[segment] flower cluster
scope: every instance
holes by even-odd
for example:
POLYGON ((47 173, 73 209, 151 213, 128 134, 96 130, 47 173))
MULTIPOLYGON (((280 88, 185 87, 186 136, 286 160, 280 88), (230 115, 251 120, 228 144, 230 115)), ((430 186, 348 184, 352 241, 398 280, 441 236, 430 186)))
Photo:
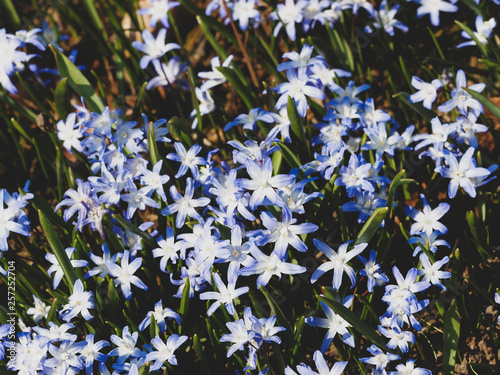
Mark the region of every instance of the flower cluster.
MULTIPOLYGON (((112 49, 115 60, 130 59, 140 70, 120 74, 118 92, 124 97, 123 83, 137 75, 144 82, 133 108, 124 109, 117 101, 107 100, 107 107, 88 91, 82 67, 75 67, 76 49, 55 70, 27 64, 37 56, 28 52, 53 44, 57 60, 58 32, 48 26, 10 34, 0 28, 0 83, 11 95, 18 92, 10 77, 24 72, 46 89, 52 83, 42 80, 43 74, 63 75, 82 100, 61 110, 66 81, 56 88, 58 121, 52 116, 55 131, 47 131, 57 150, 58 166, 63 159, 83 161, 81 168, 65 169, 66 181, 58 170, 55 208, 41 198, 31 205, 62 225, 52 233, 42 224, 48 241, 19 242, 33 261, 33 279, 48 288, 21 284, 15 359, 6 368, 24 374, 61 373, 139 374, 162 369, 166 372, 189 359, 202 366, 228 358, 218 371, 242 371, 245 375, 270 373, 301 374, 341 374, 349 366, 366 366, 370 374, 431 374, 422 358, 414 359, 417 339, 426 329, 424 312, 436 307, 430 301, 462 276, 456 269, 461 255, 456 244, 447 256, 444 251, 464 236, 449 224, 458 212, 467 211, 466 223, 472 233, 464 241, 477 247, 482 258, 489 257, 489 233, 480 224, 490 218, 498 196, 485 194, 480 188, 495 179, 496 159, 481 152, 480 136, 489 131, 485 107, 494 113, 494 104, 485 100, 486 84, 474 80, 466 67, 450 78, 426 67, 408 72, 400 55, 401 78, 412 92, 392 93, 424 119, 410 124, 411 113, 400 110, 371 80, 362 78, 363 65, 354 64, 353 49, 361 55, 359 39, 350 46, 334 27, 344 27, 344 18, 365 24, 355 32, 389 41, 385 47, 393 53, 398 34, 410 33, 408 18, 395 19, 399 15, 429 16, 432 27, 440 26, 442 13, 457 13, 460 4, 451 0, 416 0, 393 4, 383 0, 377 8, 368 0, 286 0, 274 5, 256 0, 211 0, 204 10, 189 1, 150 0, 131 21, 142 29, 141 40, 126 41, 134 48, 124 54, 118 42, 112 49), (197 21, 215 52, 197 72, 176 23, 173 9, 181 5, 197 15, 197 21), (166 119, 142 100, 148 95, 174 95, 179 116, 166 119), (257 61, 265 51, 272 61, 259 64, 259 78, 272 76, 258 93, 250 92, 245 68, 255 80, 250 51, 257 61), (314 31, 323 30, 331 43, 352 60, 352 64, 331 59, 314 31), (424 166, 409 179, 403 169, 413 158, 424 166), (217 101, 225 94, 236 97, 237 113, 217 101), (328 365, 326 355, 333 344, 344 360, 328 365), (224 48, 227 35, 237 41, 240 51, 224 48), (270 46, 284 48, 278 64, 270 46), (360 344, 359 331, 371 342, 360 344), (146 83, 146 74, 154 71, 156 75, 146 83), (266 31, 273 42, 267 46, 266 31), (179 43, 169 42, 172 33, 179 43), (215 36, 204 30, 213 27, 215 36)), ((26 186, 17 194, 0 188, 0 255, 19 252, 7 252, 14 233, 30 237, 31 226, 26 210, 34 196, 26 186)), ((497 24, 494 18, 487 20, 477 15, 475 32, 466 29, 455 37, 469 39, 455 47, 475 46, 486 52, 497 24)), ((0 360, 11 343, 8 324, 0 326, 0 360)), ((46 156, 40 154, 37 142, 12 119, 15 128, 33 145, 42 164, 46 156)), ((446 316, 441 303, 437 303, 440 316, 446 316)), ((383 83, 396 87, 392 76, 383 83)), ((18 102, 8 95, 9 107, 18 102)), ((485 65, 498 66, 485 57, 485 65)), ((432 33, 436 48, 443 53, 432 33)))

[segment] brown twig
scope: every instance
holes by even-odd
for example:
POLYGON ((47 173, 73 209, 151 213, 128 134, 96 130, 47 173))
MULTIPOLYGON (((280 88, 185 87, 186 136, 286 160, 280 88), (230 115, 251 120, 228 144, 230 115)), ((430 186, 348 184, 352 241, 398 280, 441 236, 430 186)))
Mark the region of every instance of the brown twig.
POLYGON ((227 5, 226 0, 223 0, 223 5, 228 16, 230 21, 230 23, 236 38, 240 49, 243 55, 244 60, 250 73, 251 79, 255 87, 258 88, 259 86, 258 80, 255 72, 251 63, 251 61, 242 43, 241 36, 238 31, 235 24, 230 11, 227 5))

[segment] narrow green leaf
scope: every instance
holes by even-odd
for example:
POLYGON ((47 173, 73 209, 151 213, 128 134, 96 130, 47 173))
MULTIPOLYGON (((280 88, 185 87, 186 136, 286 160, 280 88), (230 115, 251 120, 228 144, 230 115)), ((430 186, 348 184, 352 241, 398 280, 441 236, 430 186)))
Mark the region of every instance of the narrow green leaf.
POLYGON ((153 167, 161 158, 161 157, 158 150, 157 142, 156 142, 154 126, 153 122, 151 122, 147 125, 148 127, 148 143, 151 160, 153 167))
POLYGON ((468 211, 466 214, 466 220, 468 224, 470 230, 472 234, 479 252, 484 261, 488 261, 492 256, 488 250, 488 245, 487 241, 488 235, 487 231, 483 224, 473 211, 468 211))
POLYGON ((444 60, 446 59, 444 53, 443 53, 441 48, 432 30, 428 27, 427 28, 427 29, 429 32, 433 41, 434 45, 435 45, 438 52, 442 60, 444 60))
POLYGON ((12 0, 1 0, 0 3, 5 13, 3 13, 6 17, 10 23, 15 29, 16 30, 18 30, 22 28, 21 20, 12 2, 12 0))
POLYGON ((409 94, 405 92, 400 92, 392 96, 398 99, 411 108, 419 114, 426 120, 430 120, 437 116, 435 112, 424 107, 423 107, 422 103, 410 103, 408 99, 410 95, 411 94, 409 94))
POLYGON ((172 136, 177 140, 182 142, 188 146, 192 146, 193 142, 190 134, 192 130, 190 124, 185 120, 178 117, 174 116, 167 123, 167 128, 172 136))
POLYGON ((366 222, 360 231, 356 240, 355 245, 362 243, 368 243, 377 231, 389 211, 389 207, 380 207, 375 209, 370 217, 366 222))
POLYGON ((289 323, 281 309, 269 292, 265 287, 259 285, 259 288, 264 295, 272 311, 272 315, 276 316, 277 322, 278 324, 286 329, 285 336, 288 342, 291 343, 293 339, 292 333, 292 329, 289 323))
MULTIPOLYGON (((65 234, 69 234, 69 225, 63 220, 61 216, 54 212, 54 208, 42 197, 40 195, 36 195, 30 200, 30 204, 37 210, 42 211, 45 216, 54 224, 59 228, 63 230, 65 234)), ((20 193, 23 195, 27 194, 19 188, 20 193)))
POLYGON ((139 236, 151 247, 155 247, 158 245, 157 244, 154 238, 147 232, 141 230, 128 221, 124 219, 121 215, 117 214, 113 214, 112 216, 122 227, 139 236))
POLYGON ((76 276, 75 270, 71 264, 70 260, 67 255, 65 249, 60 240, 51 222, 47 218, 41 210, 38 210, 38 212, 40 223, 43 229, 50 247, 56 257, 58 262, 62 269, 71 291, 72 292, 74 283, 77 279, 77 274, 76 276))
POLYGON ((36 122, 37 115, 32 111, 23 105, 19 102, 15 100, 8 95, 5 90, 0 90, 0 100, 8 104, 9 108, 21 114, 31 121, 32 123, 36 122))
POLYGON ((384 351, 392 351, 385 346, 386 339, 378 334, 368 325, 359 319, 354 313, 344 306, 340 302, 320 296, 316 297, 325 303, 344 319, 355 329, 362 334, 374 344, 384 351))
POLYGON ((302 165, 300 160, 297 154, 290 150, 290 148, 286 145, 282 143, 273 143, 273 145, 275 145, 279 147, 283 155, 283 157, 287 163, 288 163, 291 168, 300 168, 302 165))
POLYGON ((455 23, 463 30, 469 35, 476 44, 476 45, 481 51, 484 55, 486 57, 488 57, 488 53, 483 43, 480 42, 477 37, 475 33, 467 26, 461 22, 455 19, 455 23))
MULTIPOLYGON (((122 313, 125 318, 132 329, 132 332, 139 332, 139 335, 144 342, 148 342, 148 341, 144 335, 142 330, 141 332, 133 320, 130 318, 125 309, 122 309, 122 313)), ((154 319, 153 319, 151 320, 156 320, 154 319)))
POLYGON ((455 365, 458 348, 460 332, 460 317, 458 307, 454 299, 449 309, 446 313, 444 319, 443 349, 443 374, 454 374, 455 365))
POLYGON ((289 95, 287 105, 287 111, 289 119, 291 124, 291 128, 293 132, 297 137, 301 143, 306 142, 304 126, 302 118, 298 114, 296 105, 292 98, 289 95))
POLYGON ((411 77, 407 67, 403 60, 403 59, 400 55, 399 60, 403 75, 408 85, 408 87, 412 87, 411 82, 411 77))
POLYGON ((208 364, 204 349, 203 348, 199 337, 198 334, 194 334, 193 339, 193 344, 196 355, 198 358, 201 364, 202 371, 205 375, 210 373, 208 369, 210 368, 209 364, 208 364))
POLYGON ((182 321, 180 326, 179 327, 179 332, 181 332, 182 324, 187 315, 189 304, 190 285, 190 281, 188 277, 185 282, 179 308, 179 313, 183 321, 182 321))
POLYGON ((32 139, 33 137, 29 135, 30 130, 26 130, 13 118, 11 118, 11 122, 13 126, 25 139, 31 143, 33 143, 32 139))
POLYGON ((392 211, 392 207, 395 195, 397 188, 398 187, 402 184, 401 182, 406 176, 406 170, 402 170, 393 178, 388 191, 386 208, 387 206, 391 212, 392 211))
POLYGON ((52 303, 49 311, 47 317, 46 321, 49 322, 53 322, 56 315, 58 303, 58 299, 56 298, 55 298, 52 303))
POLYGON ((301 316, 298 322, 297 322, 294 334, 294 345, 292 350, 292 354, 295 358, 295 354, 299 351, 298 350, 301 344, 301 338, 305 325, 305 316, 301 316))
POLYGON ((62 77, 68 78, 68 82, 71 88, 73 88, 78 95, 83 97, 93 112, 101 113, 104 108, 103 104, 92 86, 85 76, 81 72, 66 56, 52 45, 50 47, 55 57, 58 69, 62 77))
POLYGON ((95 6, 95 1, 93 0, 82 0, 82 1, 90 16, 90 19, 94 25, 94 26, 101 35, 104 41, 108 42, 108 38, 103 24, 101 20, 98 12, 95 6))
POLYGON ((71 104, 70 99, 68 87, 68 78, 63 78, 58 84, 56 88, 54 98, 55 96, 55 104, 56 110, 60 118, 64 120, 70 113, 74 112, 74 108, 71 104))
POLYGON ((272 157, 273 171, 273 175, 275 175, 279 173, 283 156, 282 152, 281 152, 277 151, 279 152, 274 152, 272 157))
POLYGON ((249 110, 257 107, 259 105, 255 99, 251 94, 254 90, 250 90, 247 82, 241 80, 234 70, 228 67, 221 66, 216 68, 220 72, 225 76, 227 80, 236 91, 243 101, 249 110))
POLYGON ((95 328, 89 323, 87 322, 85 322, 85 326, 86 326, 89 333, 95 334, 96 332, 95 328))
MULTIPOLYGON (((373 304, 367 298, 360 294, 355 294, 355 297, 359 299, 365 306, 365 307, 370 313, 377 322, 379 319, 379 317, 373 308, 373 304)), ((361 320, 366 320, 364 319, 363 319, 361 320)))
POLYGON ((464 90, 465 90, 470 94, 478 101, 488 110, 496 117, 500 119, 500 107, 499 107, 488 99, 488 98, 481 94, 468 88, 464 88, 464 90))
POLYGON ((7 324, 8 320, 9 314, 8 310, 2 305, 0 305, 0 324, 7 324))

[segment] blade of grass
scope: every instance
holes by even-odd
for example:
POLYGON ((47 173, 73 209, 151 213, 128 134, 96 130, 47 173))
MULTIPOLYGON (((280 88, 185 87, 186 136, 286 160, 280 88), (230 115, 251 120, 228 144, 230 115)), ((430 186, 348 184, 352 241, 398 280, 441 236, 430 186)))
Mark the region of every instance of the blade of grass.
POLYGON ((62 76, 68 79, 69 84, 76 92, 80 96, 84 97, 86 102, 92 110, 92 111, 101 113, 104 108, 103 104, 92 86, 85 76, 81 72, 66 56, 51 44, 50 48, 54 54, 59 71, 62 76))
POLYGON ((455 300, 453 300, 449 309, 446 313, 444 319, 443 351, 443 374, 447 374, 451 375, 454 374, 455 365, 458 348, 460 332, 460 317, 458 307, 455 300))
POLYGON ((376 345, 381 349, 387 352, 387 351, 392 351, 385 346, 386 339, 379 335, 368 325, 357 317, 354 313, 344 306, 340 302, 320 296, 317 296, 317 298, 325 303, 344 319, 355 329, 362 334, 369 340, 376 345))
POLYGON ((50 247, 56 257, 58 262, 62 269, 71 291, 73 290, 73 286, 77 278, 75 271, 57 234, 51 222, 47 218, 41 210, 38 210, 39 220, 45 234, 50 247))
POLYGON ((358 234, 357 238, 355 242, 355 246, 361 243, 368 243, 375 234, 380 227, 382 222, 386 216, 389 210, 389 207, 380 207, 375 209, 371 216, 366 222, 358 234))

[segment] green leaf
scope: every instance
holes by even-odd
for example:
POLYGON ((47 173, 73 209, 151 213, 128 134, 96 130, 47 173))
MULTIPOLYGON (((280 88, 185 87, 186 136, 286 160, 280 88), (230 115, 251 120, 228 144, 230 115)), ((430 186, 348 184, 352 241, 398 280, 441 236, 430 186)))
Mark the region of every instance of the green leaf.
POLYGON ((101 113, 104 108, 103 104, 92 86, 85 76, 81 72, 65 55, 52 45, 49 45, 55 57, 58 69, 62 77, 67 77, 70 87, 74 89, 77 94, 85 99, 87 105, 88 104, 92 111, 101 113))
POLYGON ((499 107, 488 99, 488 98, 481 94, 477 92, 464 87, 463 89, 465 90, 470 94, 478 101, 488 110, 496 117, 500 119, 500 107, 499 107))
POLYGON ((402 170, 393 178, 388 191, 386 208, 387 206, 391 212, 392 211, 392 207, 396 191, 399 186, 404 184, 407 183, 414 182, 414 180, 404 178, 406 177, 406 170, 402 170))
MULTIPOLYGON (((65 234, 69 234, 69 226, 62 218, 62 217, 54 212, 54 208, 42 197, 39 195, 34 195, 34 197, 30 200, 30 204, 37 210, 42 211, 45 216, 54 224, 59 228, 63 230, 65 234)), ((27 194, 19 188, 20 193, 23 195, 27 194)))
POLYGON ((74 112, 74 108, 71 104, 70 99, 68 87, 68 78, 63 78, 58 84, 55 91, 55 104, 56 110, 60 118, 64 120, 70 113, 74 112))
POLYGON ((269 292, 265 287, 259 285, 259 288, 264 295, 271 309, 272 315, 276 316, 277 322, 278 324, 286 329, 285 334, 286 340, 287 338, 288 343, 291 343, 293 339, 292 333, 292 329, 289 323, 281 309, 269 292))
MULTIPOLYGON (((187 315, 189 304, 190 285, 190 281, 188 277, 185 282, 179 308, 179 313, 182 319, 181 323, 183 323, 187 315)), ((182 324, 180 325, 179 328, 179 332, 181 332, 182 324)))
POLYGON ((202 346, 198 334, 194 334, 193 339, 193 344, 196 355, 198 358, 201 364, 202 372, 206 374, 210 373, 208 369, 210 368, 206 358, 205 351, 202 346))
POLYGON ((5 90, 0 90, 0 100, 4 102, 13 110, 23 115, 32 122, 36 122, 37 115, 32 111, 28 108, 19 102, 15 100, 8 95, 5 90))
POLYGON ((488 245, 487 241, 488 235, 486 229, 483 224, 473 211, 468 211, 466 214, 466 220, 476 243, 477 248, 480 255, 484 261, 488 261, 492 256, 488 250, 488 245))
POLYGON ((54 298, 49 311, 47 317, 46 321, 49 322, 54 321, 54 319, 56 315, 57 307, 58 303, 58 299, 56 298, 54 298))
POLYGON ((355 246, 361 243, 368 243, 377 231, 389 211, 389 207, 380 207, 375 209, 371 216, 366 222, 360 231, 355 242, 355 246))
POLYGON ((398 99, 411 108, 425 119, 430 120, 438 116, 435 112, 424 107, 423 107, 422 103, 410 103, 408 99, 410 95, 411 94, 409 94, 405 92, 401 92, 394 95, 392 96, 398 99))
POLYGON ((460 317, 458 307, 454 299, 449 309, 446 313, 444 319, 443 348, 443 374, 454 374, 455 360, 458 349, 460 330, 460 317))
POLYGON ((240 78, 234 70, 228 67, 219 66, 221 67, 217 67, 217 70, 223 74, 241 98, 249 110, 257 107, 258 103, 252 95, 253 90, 250 89, 247 82, 241 80, 240 78))
POLYGON ((65 249, 60 240, 51 222, 47 218, 41 210, 38 210, 39 220, 45 234, 50 247, 56 257, 58 262, 62 269, 71 291, 72 292, 74 283, 77 279, 77 274, 76 276, 75 270, 71 264, 70 260, 67 255, 65 249))
POLYGON ((287 105, 287 111, 289 119, 291 124, 291 128, 293 132, 297 137, 301 143, 306 142, 304 126, 302 118, 298 114, 296 105, 292 98, 289 95, 287 105))
POLYGON ((148 143, 151 160, 153 167, 161 158, 161 157, 159 153, 157 144, 155 136, 154 123, 151 121, 150 123, 145 126, 148 126, 148 143))
POLYGON ((488 57, 488 53, 485 47, 478 39, 475 33, 468 27, 464 24, 460 22, 456 19, 455 22, 463 30, 468 34, 469 34, 472 39, 476 44, 476 45, 486 57, 488 57))
MULTIPOLYGON (((18 30, 22 28, 22 24, 18 14, 12 2, 12 0, 1 0, 0 5, 2 6, 3 12, 3 16, 7 16, 6 18, 15 29, 16 30, 18 30)), ((5 18, 2 20, 5 21, 5 18)))
POLYGON ((82 1, 90 16, 90 19, 94 25, 94 26, 101 35, 104 41, 108 42, 108 38, 103 24, 101 20, 98 12, 95 6, 95 0, 82 0, 82 1))
POLYGON ((372 328, 357 317, 354 313, 344 306, 340 302, 320 296, 316 296, 331 308, 339 315, 344 319, 355 329, 366 337, 370 341, 381 349, 385 351, 392 351, 385 346, 386 339, 375 332, 372 328))
POLYGON ((274 152, 272 158, 273 171, 273 175, 274 175, 278 174, 280 170, 281 164, 283 158, 283 154, 280 152, 274 152))
POLYGON ((191 131, 191 127, 189 123, 185 120, 178 117, 174 116, 167 123, 167 128, 172 136, 186 145, 190 147, 193 143, 191 136, 190 137, 191 131))
POLYGON ((273 145, 279 147, 284 159, 288 163, 291 168, 299 168, 303 165, 302 164, 297 154, 291 151, 289 147, 286 145, 282 143, 278 143, 274 142, 273 145))
POLYGON ((151 247, 157 247, 157 243, 153 237, 147 232, 141 230, 135 226, 131 223, 124 219, 121 215, 117 214, 113 214, 112 217, 125 229, 139 236, 151 247))
POLYGON ((33 143, 32 139, 33 137, 29 135, 30 130, 26 130, 13 118, 11 118, 11 122, 13 126, 25 139, 31 143, 33 143))

